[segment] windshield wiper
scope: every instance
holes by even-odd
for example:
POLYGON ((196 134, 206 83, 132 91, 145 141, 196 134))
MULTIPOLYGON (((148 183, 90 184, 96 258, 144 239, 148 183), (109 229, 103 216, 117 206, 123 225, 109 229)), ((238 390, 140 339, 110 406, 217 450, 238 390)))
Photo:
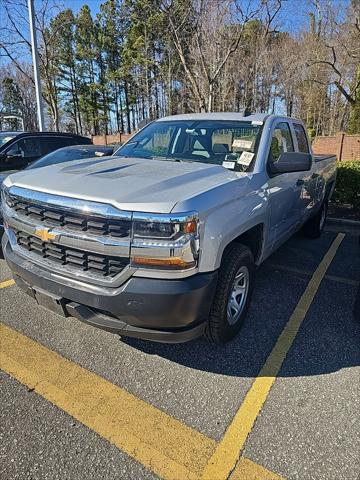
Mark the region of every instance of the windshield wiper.
POLYGON ((113 155, 116 156, 126 158, 133 158, 150 159, 162 161, 168 161, 182 163, 194 163, 194 161, 186 159, 178 158, 179 157, 161 156, 141 156, 141 157, 134 155, 127 155, 123 154, 121 155, 113 155))

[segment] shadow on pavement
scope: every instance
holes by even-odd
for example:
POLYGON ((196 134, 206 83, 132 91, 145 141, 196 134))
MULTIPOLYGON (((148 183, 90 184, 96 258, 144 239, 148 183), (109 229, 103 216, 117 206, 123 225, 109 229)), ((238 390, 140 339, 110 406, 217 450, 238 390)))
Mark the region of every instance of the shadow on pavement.
MULTIPOLYGON (((309 276, 300 274, 276 270, 271 266, 272 262, 278 264, 289 264, 295 268, 314 271, 336 235, 331 233, 318 240, 307 243, 299 235, 292 239, 262 265, 258 272, 253 300, 246 321, 239 335, 231 342, 223 346, 211 345, 204 338, 189 343, 173 345, 155 343, 123 337, 122 341, 134 348, 151 355, 156 355, 190 368, 229 376, 256 377, 298 302, 309 281, 309 276)), ((341 369, 360 365, 360 325, 351 314, 357 291, 356 286, 324 279, 297 335, 278 376, 310 376, 331 373, 341 369)), ((341 265, 337 266, 338 262, 347 264, 351 261, 356 265, 350 273, 352 278, 360 268, 360 258, 357 240, 353 238, 334 259, 332 269, 337 273, 342 271, 341 265), (353 257, 354 251, 358 253, 358 259, 353 257), (352 256, 343 262, 346 255, 352 256), (356 251, 352 248, 356 244, 356 251)))

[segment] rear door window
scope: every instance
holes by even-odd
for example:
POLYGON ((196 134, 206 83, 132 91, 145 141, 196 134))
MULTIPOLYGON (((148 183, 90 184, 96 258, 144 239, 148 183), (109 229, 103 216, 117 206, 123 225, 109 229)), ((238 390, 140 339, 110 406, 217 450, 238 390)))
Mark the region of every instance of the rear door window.
POLYGON ((309 148, 306 134, 304 128, 301 124, 293 123, 295 124, 293 124, 297 141, 298 145, 299 152, 305 153, 309 153, 309 148))

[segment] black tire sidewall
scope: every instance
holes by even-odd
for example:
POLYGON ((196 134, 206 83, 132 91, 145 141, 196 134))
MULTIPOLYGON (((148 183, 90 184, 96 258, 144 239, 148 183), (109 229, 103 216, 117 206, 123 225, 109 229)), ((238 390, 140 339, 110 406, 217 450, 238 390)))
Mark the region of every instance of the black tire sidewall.
POLYGON ((212 341, 216 343, 224 343, 234 338, 241 328, 243 324, 250 304, 254 286, 255 266, 252 254, 248 248, 241 245, 234 245, 226 255, 219 271, 218 283, 210 314, 207 337, 212 341), (243 310, 240 316, 235 324, 230 325, 227 319, 227 307, 228 301, 236 274, 241 266, 246 266, 249 273, 249 286, 247 296, 243 310))

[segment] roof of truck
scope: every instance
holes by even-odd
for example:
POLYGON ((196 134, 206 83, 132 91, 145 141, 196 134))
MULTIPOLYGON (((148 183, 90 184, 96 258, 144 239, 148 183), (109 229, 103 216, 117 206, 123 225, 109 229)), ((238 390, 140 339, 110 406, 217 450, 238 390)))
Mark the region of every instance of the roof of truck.
POLYGON ((156 121, 165 121, 188 120, 227 120, 232 121, 239 120, 252 122, 253 121, 259 121, 264 122, 267 117, 269 117, 269 114, 260 113, 244 116, 243 112, 212 112, 210 113, 194 113, 174 115, 166 117, 161 118, 156 121))

